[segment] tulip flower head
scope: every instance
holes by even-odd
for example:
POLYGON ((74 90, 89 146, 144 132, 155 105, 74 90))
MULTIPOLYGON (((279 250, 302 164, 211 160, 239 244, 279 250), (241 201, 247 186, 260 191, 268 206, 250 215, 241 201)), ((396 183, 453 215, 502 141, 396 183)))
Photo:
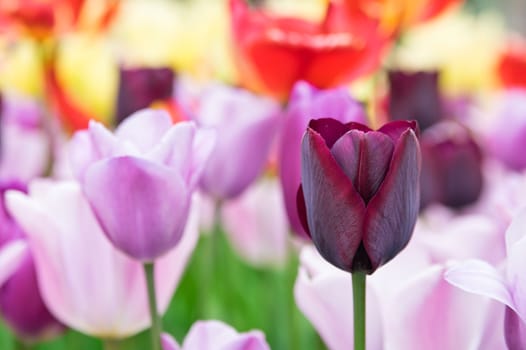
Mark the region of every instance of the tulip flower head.
POLYGON ((416 134, 417 129, 416 122, 398 121, 386 124, 376 131, 360 123, 343 124, 336 120, 327 118, 310 121, 302 142, 302 185, 298 193, 298 209, 300 218, 322 256, 338 268, 351 272, 363 271, 369 274, 390 260, 404 248, 411 238, 419 207, 419 180, 421 164, 420 150, 416 134))
POLYGON ((113 134, 96 122, 92 121, 88 130, 79 132, 74 136, 71 146, 73 172, 82 184, 83 190, 106 235, 117 248, 129 256, 144 262, 153 261, 171 249, 180 241, 189 212, 192 194, 198 182, 215 140, 215 133, 210 130, 199 129, 191 122, 183 122, 173 125, 167 112, 152 110, 144 110, 136 113, 125 120, 113 134))

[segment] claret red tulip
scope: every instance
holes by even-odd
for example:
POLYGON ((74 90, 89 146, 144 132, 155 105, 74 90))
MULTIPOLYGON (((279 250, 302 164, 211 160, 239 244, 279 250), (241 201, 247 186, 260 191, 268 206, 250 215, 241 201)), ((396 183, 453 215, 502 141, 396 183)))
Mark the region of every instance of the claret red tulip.
POLYGON ((298 195, 298 208, 300 217, 308 230, 314 244, 325 259, 337 267, 346 271, 371 273, 397 255, 408 243, 412 235, 419 208, 419 181, 421 161, 416 122, 404 121, 391 122, 375 131, 362 124, 354 123, 343 124, 333 119, 318 119, 310 122, 302 142, 302 183, 298 195))

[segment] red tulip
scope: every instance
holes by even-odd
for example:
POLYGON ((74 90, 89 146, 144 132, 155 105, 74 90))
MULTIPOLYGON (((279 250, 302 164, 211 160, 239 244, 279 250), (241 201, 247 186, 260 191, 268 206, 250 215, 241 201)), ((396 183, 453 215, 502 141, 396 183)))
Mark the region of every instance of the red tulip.
POLYGON ((321 23, 290 17, 279 17, 261 9, 250 9, 245 0, 230 0, 234 48, 242 83, 253 90, 267 93, 282 99, 286 98, 295 82, 305 80, 319 88, 327 88, 348 82, 362 75, 369 73, 379 66, 382 55, 390 39, 379 30, 378 23, 365 17, 358 21, 350 21, 342 4, 335 2, 329 2, 325 18, 321 23))
POLYGON ((512 88, 517 87, 526 88, 526 42, 518 40, 510 43, 502 53, 497 65, 498 74, 502 83, 505 87, 512 88))
POLYGON ((298 207, 300 217, 308 230, 314 244, 324 258, 337 267, 346 271, 371 273, 390 260, 402 250, 410 240, 419 209, 419 180, 421 164, 420 150, 416 134, 417 129, 416 122, 402 121, 390 122, 375 132, 363 124, 353 123, 343 124, 333 119, 319 119, 311 121, 302 141, 302 183, 298 195, 298 207))

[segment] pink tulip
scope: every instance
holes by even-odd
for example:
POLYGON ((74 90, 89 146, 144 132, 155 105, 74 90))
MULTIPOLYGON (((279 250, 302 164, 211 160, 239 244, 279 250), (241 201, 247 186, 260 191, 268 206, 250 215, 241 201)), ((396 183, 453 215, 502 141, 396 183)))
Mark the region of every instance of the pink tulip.
POLYGON ((260 97, 244 90, 222 86, 210 86, 204 92, 201 97, 199 106, 196 112, 196 120, 199 125, 216 129, 219 137, 204 171, 201 181, 201 188, 208 194, 216 199, 230 199, 239 195, 260 175, 264 168, 273 141, 278 130, 280 119, 278 103, 268 98, 260 97))
POLYGON ((307 237, 301 224, 298 216, 296 204, 297 191, 301 181, 301 141, 310 120, 325 117, 331 117, 345 123, 353 121, 362 123, 366 121, 365 112, 358 102, 352 99, 346 88, 339 88, 320 90, 306 82, 301 81, 295 84, 290 99, 285 115, 285 120, 280 137, 279 152, 279 174, 283 190, 283 194, 287 212, 292 229, 298 234, 307 237))
POLYGON ((225 203, 222 207, 222 220, 225 230, 236 252, 247 261, 257 266, 264 265, 282 265, 287 258, 288 246, 288 223, 281 195, 280 186, 276 178, 264 178, 253 185, 239 197, 225 203))
POLYGON ((182 346, 179 346, 175 340, 170 335, 166 333, 162 335, 162 346, 163 350, 271 350, 266 342, 264 334, 259 331, 251 331, 244 333, 238 333, 231 327, 219 321, 197 321, 191 328, 184 341, 182 346))
POLYGON ((0 109, 1 120, 0 169, 0 179, 4 181, 9 181, 16 180, 24 183, 37 176, 43 175, 49 162, 50 152, 50 144, 49 139, 43 127, 43 112, 36 101, 10 95, 4 95, 2 101, 2 106, 0 109))
POLYGON ((197 129, 193 122, 183 122, 173 125, 167 112, 152 110, 144 110, 136 113, 125 120, 113 134, 97 122, 90 122, 89 129, 75 134, 71 144, 73 172, 81 182, 83 191, 103 230, 109 239, 117 248, 131 257, 146 262, 155 260, 177 245, 181 239, 189 211, 192 194, 199 180, 214 143, 215 135, 212 130, 197 129))
POLYGON ((479 260, 469 260, 448 270, 446 277, 448 282, 467 292, 488 297, 507 306, 505 329, 506 341, 510 349, 526 349, 526 340, 521 334, 520 330, 525 328, 526 322, 526 280, 523 269, 526 263, 526 237, 524 227, 526 227, 526 208, 523 207, 514 217, 506 233, 507 260, 503 270, 479 260))
MULTIPOLYGON (((129 336, 148 327, 150 323, 146 293, 146 288, 143 269, 141 263, 128 257, 115 249, 105 236, 78 184, 74 182, 60 182, 34 181, 30 186, 28 195, 17 192, 7 192, 8 209, 26 232, 34 255, 38 278, 38 283, 46 304, 55 317, 65 324, 84 333, 104 338, 116 338, 129 336)), ((195 217, 190 217, 186 230, 181 241, 176 248, 169 251, 156 265, 156 287, 160 313, 165 311, 197 240, 197 222, 195 217)))

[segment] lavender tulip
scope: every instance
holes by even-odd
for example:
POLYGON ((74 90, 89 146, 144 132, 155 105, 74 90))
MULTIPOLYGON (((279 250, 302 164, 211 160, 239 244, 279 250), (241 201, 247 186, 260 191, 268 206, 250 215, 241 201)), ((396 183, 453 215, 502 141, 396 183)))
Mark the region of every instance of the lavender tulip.
POLYGON ((271 99, 256 96, 247 91, 218 85, 209 87, 203 94, 195 117, 199 125, 217 129, 219 137, 204 171, 201 181, 201 188, 209 195, 217 199, 226 199, 233 198, 241 194, 263 171, 269 152, 280 122, 279 113, 279 105, 271 99))
POLYGON ((526 285, 526 278, 524 278, 523 268, 526 262, 526 238, 524 228, 526 224, 526 208, 523 207, 514 217, 506 233, 507 258, 504 271, 497 269, 488 263, 478 260, 468 260, 448 270, 446 274, 447 281, 465 291, 493 299, 507 306, 504 328, 508 349, 526 349, 526 340, 522 333, 526 326, 526 300, 524 292, 526 285))
POLYGON ((191 328, 184 341, 183 346, 179 346, 175 340, 168 334, 163 334, 162 339, 162 346, 163 350, 270 350, 263 333, 259 331, 252 331, 244 333, 238 333, 231 327, 219 321, 197 321, 191 328))
POLYGON ((279 174, 283 191, 285 206, 291 227, 297 234, 306 238, 307 236, 300 222, 296 207, 296 200, 297 190, 301 180, 301 140, 310 120, 316 118, 321 118, 329 116, 345 123, 353 121, 362 123, 366 120, 364 111, 358 102, 352 99, 347 89, 343 87, 334 89, 320 90, 303 81, 295 84, 285 115, 285 119, 280 138, 279 149, 279 174))
POLYGON ((302 186, 298 194, 298 211, 315 245, 323 257, 338 268, 351 272, 360 271, 369 274, 390 260, 406 246, 411 237, 418 213, 419 198, 420 151, 415 132, 417 123, 405 121, 392 122, 375 131, 362 124, 354 123, 343 124, 333 119, 318 119, 310 122, 302 142, 302 186))
POLYGON ((153 67, 143 67, 139 68, 122 68, 118 71, 120 76, 115 117, 115 124, 119 124, 127 117, 141 109, 149 107, 156 101, 168 99, 172 96, 174 88, 174 80, 175 74, 170 68, 164 67, 155 68, 153 67))
MULTIPOLYGON (((114 248, 104 235, 77 182, 51 182, 42 180, 31 182, 28 196, 20 192, 7 192, 7 205, 9 210, 28 235, 34 256, 39 286, 46 304, 54 316, 66 325, 85 333, 103 338, 117 338, 129 336, 148 327, 150 323, 144 273, 141 263, 126 256, 114 248)), ((197 218, 191 216, 181 242, 158 261, 155 271, 159 312, 166 310, 185 265, 197 241, 197 218)))
POLYGON ((16 180, 24 183, 37 176, 43 175, 48 165, 50 154, 50 144, 49 139, 43 127, 43 113, 36 101, 12 95, 4 95, 2 99, 1 121, 0 152, 0 179, 3 181, 11 181, 16 180))
POLYGON ((73 172, 82 184, 83 190, 105 234, 116 247, 128 255, 144 262, 152 261, 173 248, 181 239, 189 211, 192 193, 198 182, 215 140, 215 133, 210 130, 197 129, 193 122, 183 122, 173 125, 167 113, 153 110, 143 110, 127 118, 112 134, 99 123, 92 121, 88 130, 76 133, 71 144, 73 172))
POLYGON ((514 170, 522 170, 526 168, 526 155, 523 151, 526 146, 526 91, 522 90, 513 90, 505 93, 501 98, 495 114, 495 119, 491 127, 488 132, 488 143, 490 153, 510 168, 514 170))

